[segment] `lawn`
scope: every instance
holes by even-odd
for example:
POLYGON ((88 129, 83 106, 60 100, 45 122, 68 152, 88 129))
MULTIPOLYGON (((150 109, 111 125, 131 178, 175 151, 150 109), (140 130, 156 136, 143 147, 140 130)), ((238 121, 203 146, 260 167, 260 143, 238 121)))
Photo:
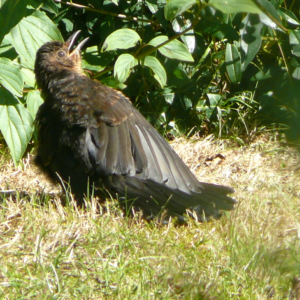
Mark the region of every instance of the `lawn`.
POLYGON ((234 211, 226 214, 219 220, 201 223, 190 220, 183 226, 177 226, 173 221, 167 225, 141 220, 139 214, 132 218, 126 218, 114 200, 100 206, 96 199, 87 200, 85 209, 77 207, 70 195, 64 196, 60 188, 49 183, 31 163, 31 154, 16 168, 4 154, 0 160, 0 206, 0 299, 300 299, 300 155, 296 150, 275 140, 273 135, 262 135, 246 146, 238 146, 234 141, 214 140, 212 136, 189 140, 177 139, 171 143, 174 148, 201 181, 228 185, 236 190, 234 197, 238 202, 234 211), (67 202, 64 206, 60 203, 63 197, 67 202))

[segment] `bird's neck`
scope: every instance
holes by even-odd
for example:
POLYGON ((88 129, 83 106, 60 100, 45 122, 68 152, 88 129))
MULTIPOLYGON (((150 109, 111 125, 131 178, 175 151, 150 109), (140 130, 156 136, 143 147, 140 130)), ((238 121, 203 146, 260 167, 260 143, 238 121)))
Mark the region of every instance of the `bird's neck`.
POLYGON ((46 72, 40 77, 43 79, 40 83, 40 87, 42 88, 42 93, 45 103, 44 103, 47 110, 51 110, 54 115, 59 115, 59 119, 69 127, 78 126, 84 127, 88 123, 87 121, 92 118, 93 112, 87 104, 85 85, 81 83, 87 79, 86 75, 70 70, 60 68, 59 72, 46 72))
POLYGON ((60 92, 63 88, 71 82, 74 81, 77 76, 82 76, 82 75, 70 69, 65 68, 63 69, 61 68, 57 69, 53 68, 45 70, 42 70, 37 78, 37 82, 39 87, 42 89, 42 93, 46 96, 45 101, 55 98, 55 95, 60 92))

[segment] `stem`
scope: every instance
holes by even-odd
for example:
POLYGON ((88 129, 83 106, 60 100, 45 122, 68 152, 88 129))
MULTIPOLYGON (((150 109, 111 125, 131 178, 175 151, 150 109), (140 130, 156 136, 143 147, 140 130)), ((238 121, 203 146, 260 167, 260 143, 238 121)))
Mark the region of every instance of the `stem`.
POLYGON ((287 63, 286 60, 283 50, 279 42, 278 45, 283 61, 288 74, 290 83, 292 84, 290 75, 290 71, 287 63))
MULTIPOLYGON (((289 10, 291 10, 292 11, 295 1, 296 0, 293 0, 289 8, 289 10)), ((286 4, 286 3, 285 2, 285 4, 286 4)))
POLYGON ((59 0, 52 0, 55 2, 67 5, 73 7, 87 10, 100 13, 103 14, 109 15, 123 19, 131 21, 136 21, 145 23, 152 24, 152 22, 148 20, 141 19, 134 17, 130 17, 123 14, 119 14, 106 11, 105 10, 97 9, 87 6, 81 4, 73 3, 75 2, 70 2, 59 0))
POLYGON ((97 73, 90 77, 92 78, 93 78, 93 79, 98 77, 104 74, 109 72, 110 71, 114 69, 114 66, 110 66, 112 67, 109 67, 97 73))

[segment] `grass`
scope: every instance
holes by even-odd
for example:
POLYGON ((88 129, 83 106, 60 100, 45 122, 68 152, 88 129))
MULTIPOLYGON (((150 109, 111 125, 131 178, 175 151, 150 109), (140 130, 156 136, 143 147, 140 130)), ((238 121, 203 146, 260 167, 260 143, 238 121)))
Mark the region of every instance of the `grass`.
POLYGON ((154 222, 148 223, 140 219, 138 214, 133 218, 125 218, 115 201, 110 201, 100 207, 96 200, 87 201, 85 209, 78 208, 72 200, 66 205, 62 206, 57 188, 48 183, 48 189, 41 191, 47 182, 31 165, 29 159, 25 159, 21 167, 15 167, 9 162, 0 162, 0 190, 10 190, 7 194, 2 193, 0 216, 0 299, 300 299, 300 200, 299 167, 300 157, 298 152, 275 141, 269 136, 263 136, 247 147, 237 147, 226 141, 215 141, 210 138, 190 142, 178 139, 172 145, 201 181, 230 185, 236 189, 235 197, 239 202, 234 212, 226 214, 219 220, 198 224, 191 219, 186 226, 177 226, 170 222, 166 227, 154 222))

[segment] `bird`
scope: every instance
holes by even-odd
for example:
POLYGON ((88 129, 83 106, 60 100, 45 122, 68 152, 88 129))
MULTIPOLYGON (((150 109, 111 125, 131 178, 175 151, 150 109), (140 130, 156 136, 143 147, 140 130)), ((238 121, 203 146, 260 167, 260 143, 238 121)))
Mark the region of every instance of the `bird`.
POLYGON ((145 220, 159 218, 165 222, 174 219, 184 223, 190 216, 199 221, 203 221, 221 217, 223 211, 232 211, 237 201, 227 195, 235 192, 232 188, 215 184, 199 182, 169 144, 133 105, 122 92, 104 85, 99 81, 88 76, 81 67, 81 49, 89 38, 85 39, 75 47, 75 42, 80 32, 76 31, 65 42, 51 41, 44 44, 37 50, 34 70, 37 85, 44 100, 36 115, 37 141, 35 164, 54 181, 69 184, 72 193, 79 204, 84 203, 84 198, 92 191, 101 198, 105 194, 117 199, 126 212, 140 212, 145 220))

